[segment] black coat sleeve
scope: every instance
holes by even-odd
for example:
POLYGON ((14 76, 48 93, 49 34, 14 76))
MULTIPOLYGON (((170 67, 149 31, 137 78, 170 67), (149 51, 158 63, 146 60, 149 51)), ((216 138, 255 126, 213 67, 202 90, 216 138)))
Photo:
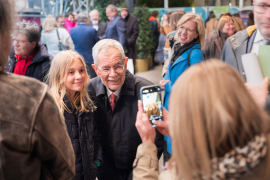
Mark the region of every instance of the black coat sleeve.
POLYGON ((130 45, 135 44, 136 41, 139 33, 139 27, 137 19, 134 18, 134 20, 132 24, 133 24, 132 30, 132 34, 131 35, 127 40, 128 44, 130 45))

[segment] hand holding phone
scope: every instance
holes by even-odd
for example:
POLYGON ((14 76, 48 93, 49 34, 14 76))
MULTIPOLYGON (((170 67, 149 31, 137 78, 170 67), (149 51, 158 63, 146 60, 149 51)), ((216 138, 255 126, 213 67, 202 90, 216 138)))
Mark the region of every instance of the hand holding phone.
POLYGON ((154 128, 155 127, 157 126, 152 123, 155 123, 157 121, 162 121, 163 119, 162 105, 161 96, 161 89, 159 86, 155 85, 151 86, 146 86, 142 87, 140 91, 141 95, 141 99, 143 103, 143 109, 144 111, 147 115, 149 119, 154 128))

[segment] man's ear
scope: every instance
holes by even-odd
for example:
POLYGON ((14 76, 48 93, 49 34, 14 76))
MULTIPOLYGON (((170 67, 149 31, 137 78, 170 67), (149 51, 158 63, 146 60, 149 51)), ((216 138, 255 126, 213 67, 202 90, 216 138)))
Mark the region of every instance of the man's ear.
POLYGON ((36 42, 34 41, 32 42, 31 43, 31 44, 33 48, 33 50, 36 46, 36 42))
POLYGON ((99 76, 98 71, 98 70, 95 64, 92 64, 92 66, 95 71, 97 75, 98 76, 99 76))
POLYGON ((125 70, 127 67, 128 57, 126 57, 125 60, 125 70))

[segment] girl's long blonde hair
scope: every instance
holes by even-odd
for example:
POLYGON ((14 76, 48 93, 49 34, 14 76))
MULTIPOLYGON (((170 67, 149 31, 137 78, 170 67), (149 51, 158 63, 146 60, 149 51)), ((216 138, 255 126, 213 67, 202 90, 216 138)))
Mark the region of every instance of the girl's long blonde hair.
MULTIPOLYGON (((176 179, 186 179, 184 180, 199 179, 200 174, 210 178, 211 172, 210 160, 215 157, 222 157, 233 149, 238 146, 243 147, 258 134, 265 133, 268 139, 268 151, 270 150, 269 141, 269 132, 270 122, 269 117, 265 111, 257 105, 245 87, 244 83, 239 74, 235 70, 219 60, 210 60, 191 67, 180 76, 175 84, 171 94, 169 107, 170 111, 170 133, 172 137, 172 156, 169 167, 173 170, 176 179)), ((269 168, 269 154, 268 152, 266 169, 269 168)), ((264 171, 265 175, 269 178, 269 171, 264 171)))
POLYGON ((90 79, 88 74, 87 74, 85 61, 81 55, 75 51, 71 50, 66 50, 68 51, 62 51, 55 56, 51 63, 51 66, 49 71, 47 75, 46 81, 51 91, 52 95, 56 101, 62 113, 66 110, 66 111, 71 112, 68 108, 64 102, 64 96, 68 93, 67 91, 64 83, 66 79, 68 72, 68 70, 71 65, 74 61, 75 58, 80 59, 82 63, 85 68, 86 76, 85 80, 84 85, 81 91, 75 93, 74 101, 73 102, 69 101, 73 104, 77 111, 81 111, 85 112, 94 111, 95 107, 88 94, 86 89, 89 79, 90 79))

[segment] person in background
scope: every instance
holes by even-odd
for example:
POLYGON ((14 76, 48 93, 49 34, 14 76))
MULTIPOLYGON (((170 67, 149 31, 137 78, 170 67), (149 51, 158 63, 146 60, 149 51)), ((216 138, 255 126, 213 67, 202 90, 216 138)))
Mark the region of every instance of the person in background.
POLYGON ((169 37, 167 40, 167 33, 168 35, 171 31, 169 26, 170 18, 171 14, 163 14, 162 18, 161 16, 160 31, 159 44, 157 50, 157 57, 158 61, 163 63, 168 59, 169 47, 169 37), (165 39, 165 44, 163 43, 163 39, 165 39), (163 55, 163 58, 160 56, 163 55), (161 43, 163 44, 160 44, 161 43))
MULTIPOLYGON (((258 55, 259 45, 269 45, 270 33, 270 8, 265 5, 270 5, 269 0, 254 0, 254 20, 256 25, 250 26, 246 29, 237 33, 226 40, 225 44, 222 51, 221 60, 225 61, 228 64, 234 67, 241 74, 242 78, 246 80, 246 77, 242 62, 241 56, 248 53, 254 53, 258 55)), ((270 95, 268 95, 266 103, 266 109, 270 114, 270 95)))
POLYGON ((220 59, 222 52, 223 47, 227 38, 235 34, 236 32, 234 23, 231 17, 229 16, 222 16, 219 21, 218 23, 217 30, 214 31, 211 35, 211 36, 205 39, 205 44, 203 48, 202 47, 202 51, 204 54, 206 59, 214 58, 219 59, 220 59))
POLYGON ((100 40, 96 30, 90 26, 89 25, 89 19, 87 13, 80 13, 78 16, 78 21, 77 19, 78 26, 72 29, 70 34, 75 46, 75 50, 81 55, 82 55, 86 63, 87 67, 87 71, 90 76, 90 78, 92 78, 96 77, 96 74, 94 70, 91 65, 93 64, 92 48, 93 48, 96 43, 100 40))
POLYGON ((97 124, 98 118, 95 114, 95 106, 89 97, 86 89, 89 78, 86 69, 86 65, 82 56, 76 52, 71 50, 66 51, 62 51, 53 59, 51 67, 47 77, 47 81, 52 94, 58 106, 65 118, 65 122, 69 136, 71 140, 76 157, 75 167, 76 165, 76 174, 74 180, 95 180, 96 178, 97 169, 102 163, 102 152, 97 124))
POLYGON ((72 12, 72 13, 74 17, 74 21, 77 22, 78 17, 78 13, 76 12, 72 12))
POLYGON ((126 24, 126 47, 127 51, 125 54, 128 58, 133 59, 134 70, 135 70, 136 64, 136 51, 135 53, 136 45, 136 41, 138 37, 139 33, 139 27, 137 19, 129 14, 129 10, 127 7, 123 7, 121 10, 121 17, 125 20, 126 24))
POLYGON ((77 24, 75 20, 74 15, 71 13, 66 13, 65 23, 65 27, 69 34, 70 34, 70 31, 72 28, 77 26, 77 24))
POLYGON ((157 65, 159 64, 154 61, 155 57, 156 50, 158 46, 159 37, 160 33, 160 29, 159 31, 160 26, 158 20, 157 20, 159 13, 158 11, 153 11, 150 17, 149 18, 149 22, 150 22, 153 33, 153 38, 154 48, 153 48, 151 53, 152 57, 153 65, 157 65))
MULTIPOLYGON (((104 164, 99 168, 98 175, 98 180, 132 180, 132 175, 133 163, 138 145, 141 143, 141 140, 135 126, 137 111, 137 102, 140 97, 140 90, 142 86, 152 85, 151 82, 141 77, 133 75, 127 70, 127 64, 128 58, 125 57, 124 50, 120 43, 118 41, 110 39, 105 39, 98 42, 93 49, 93 54, 94 62, 93 67, 99 77, 89 80, 88 89, 90 93, 90 97, 94 97, 97 110, 100 114, 99 124, 99 128, 101 135, 101 139, 103 150, 103 160, 104 164)), ((164 141, 164 137, 159 132, 155 142, 158 148, 158 157, 160 157, 163 151, 164 141)))
POLYGON ((205 22, 205 26, 206 28, 206 23, 211 19, 210 16, 211 18, 214 14, 214 12, 212 11, 210 11, 208 16, 205 22))
POLYGON ((209 15, 209 20, 206 24, 206 37, 209 37, 214 30, 216 30, 218 24, 218 20, 217 20, 215 15, 213 14, 211 15, 209 15))
POLYGON ((74 44, 70 36, 70 35, 65 28, 58 28, 57 23, 57 21, 53 18, 46 18, 43 24, 43 29, 41 33, 41 42, 46 45, 48 52, 50 55, 55 56, 60 52, 59 47, 59 41, 60 38, 60 40, 67 49, 74 49, 74 44), (58 39, 58 35, 59 37, 59 39, 58 39))
MULTIPOLYGON (((201 50, 204 45, 205 32, 204 23, 201 17, 193 13, 187 13, 179 20, 177 25, 178 27, 178 42, 175 46, 174 53, 171 58, 168 67, 167 73, 164 77, 159 83, 161 89, 165 90, 164 97, 163 105, 164 107, 163 112, 169 111, 169 106, 168 108, 169 102, 170 94, 175 82, 182 73, 191 66, 195 64, 199 63, 205 59, 201 50)), ((170 137, 164 137, 167 144, 167 152, 172 155, 171 145, 171 141, 170 137)), ((166 156, 169 157, 169 155, 166 156)))
POLYGON ((177 41, 177 37, 175 36, 177 31, 177 24, 184 14, 187 14, 183 11, 181 10, 173 12, 170 16, 170 21, 167 21, 167 19, 163 19, 163 24, 162 22, 163 28, 161 28, 161 31, 164 35, 165 33, 167 37, 164 48, 164 54, 168 53, 168 56, 165 55, 164 58, 164 65, 162 71, 162 76, 164 76, 167 72, 169 61, 173 53, 173 46, 176 41, 177 41))
POLYGON ((108 17, 109 21, 105 34, 102 38, 105 39, 113 39, 119 42, 123 47, 126 51, 126 24, 124 19, 120 16, 118 14, 116 6, 112 5, 108 5, 106 8, 106 16, 108 17))
POLYGON ((57 23, 59 28, 65 28, 65 20, 64 16, 60 15, 59 14, 56 18, 57 23))
POLYGON ((91 20, 89 24, 92 27, 97 30, 98 34, 100 38, 105 34, 107 26, 108 25, 104 22, 99 21, 99 12, 95 9, 93 10, 89 13, 90 19, 91 20))
POLYGON ((251 26, 254 25, 254 14, 255 13, 251 12, 249 14, 248 23, 247 21, 247 26, 251 26))
MULTIPOLYGON (((11 73, 6 73, 4 66, 8 61, 9 52, 11 44, 11 35, 14 25, 14 18, 16 13, 14 9, 16 3, 11 0, 0 0, 0 90, 0 147, 0 163, 1 167, 0 174, 0 180, 13 180, 18 179, 23 180, 36 179, 46 179, 71 180, 75 174, 75 157, 71 142, 68 136, 63 116, 60 112, 46 85, 35 79, 23 76, 19 76, 11 73)), ((39 31, 39 26, 33 28, 32 24, 27 24, 29 29, 35 33, 39 31)), ((25 41, 24 43, 30 43, 25 41)))
POLYGON ((49 55, 47 51, 45 46, 41 43, 39 43, 41 35, 39 27, 36 23, 23 21, 16 23, 15 28, 13 43, 10 50, 10 59, 8 67, 8 71, 15 74, 32 77, 37 79, 43 81, 45 76, 50 68, 50 62, 53 58, 53 56, 49 55))
POLYGON ((243 20, 240 18, 239 13, 234 13, 236 14, 232 14, 232 18, 235 25, 235 27, 236 31, 240 31, 246 29, 244 27, 243 20))
MULTIPOLYGON (((173 152, 172 157, 168 163, 168 169, 164 171, 159 175, 157 152, 154 142, 155 136, 155 129, 151 125, 143 112, 142 104, 139 100, 138 107, 139 111, 137 117, 136 126, 143 142, 138 148, 136 158, 134 161, 133 180, 163 180, 184 179, 188 180, 197 179, 221 179, 256 180, 254 179, 266 180, 270 179, 270 171, 268 171, 270 164, 270 120, 268 114, 264 111, 263 106, 258 105, 244 85, 244 83, 239 74, 233 68, 218 60, 213 60, 201 63, 190 68, 179 77, 175 84, 171 94, 170 105, 170 112, 168 120, 154 122, 158 130, 163 133, 172 137, 172 144, 173 152)), ((268 80, 267 78, 264 87, 267 93, 268 80)))

